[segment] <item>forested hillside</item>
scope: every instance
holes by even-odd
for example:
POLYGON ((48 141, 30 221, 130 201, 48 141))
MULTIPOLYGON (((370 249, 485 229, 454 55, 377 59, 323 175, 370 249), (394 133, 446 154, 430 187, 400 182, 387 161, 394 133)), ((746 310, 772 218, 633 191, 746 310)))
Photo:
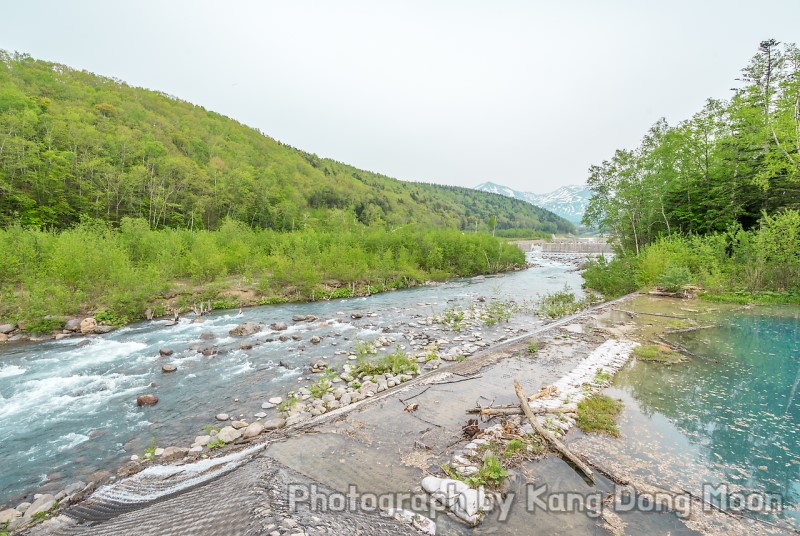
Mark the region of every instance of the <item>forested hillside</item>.
POLYGON ((492 216, 498 229, 529 228, 549 232, 570 232, 573 225, 551 213, 519 201, 467 189, 399 181, 294 149, 231 119, 161 93, 128 86, 123 82, 20 55, 0 51, 0 227, 14 223, 65 229, 87 215, 117 224, 126 216, 146 219, 151 228, 217 229, 227 217, 257 228, 292 231, 304 227, 331 227, 348 218, 367 224, 419 224, 485 230, 492 216))
POLYGON ((622 254, 606 270, 596 268, 588 273, 589 284, 618 294, 655 283, 673 287, 692 282, 717 292, 757 293, 763 291, 789 292, 791 301, 800 299, 800 98, 800 51, 795 45, 766 40, 744 69, 730 100, 708 100, 702 111, 672 127, 662 118, 647 133, 638 148, 617 150, 611 159, 591 167, 588 182, 593 194, 583 222, 609 232, 622 254))

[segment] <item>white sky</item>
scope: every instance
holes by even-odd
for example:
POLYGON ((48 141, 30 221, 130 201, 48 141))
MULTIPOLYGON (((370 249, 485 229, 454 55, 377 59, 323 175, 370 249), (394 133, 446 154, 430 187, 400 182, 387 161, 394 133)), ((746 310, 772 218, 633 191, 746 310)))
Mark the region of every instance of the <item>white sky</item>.
POLYGON ((635 146, 649 126, 664 115, 672 124, 699 111, 707 97, 728 98, 735 79, 764 38, 800 43, 800 0, 774 0, 763 6, 738 0, 618 1, 316 1, 220 1, 0 0, 0 48, 122 79, 132 85, 160 90, 232 117, 298 148, 401 179, 471 186, 489 180, 527 191, 545 192, 562 185, 584 183, 588 166, 611 156, 616 148, 635 146))

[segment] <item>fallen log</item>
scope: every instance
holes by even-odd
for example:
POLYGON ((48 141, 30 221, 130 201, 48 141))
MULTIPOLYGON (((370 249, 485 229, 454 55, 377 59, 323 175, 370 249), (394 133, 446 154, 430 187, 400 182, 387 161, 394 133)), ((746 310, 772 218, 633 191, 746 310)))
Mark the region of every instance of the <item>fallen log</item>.
POLYGON ((712 324, 714 325, 709 325, 694 327, 678 329, 667 330, 663 333, 668 334, 683 333, 696 331, 715 328, 720 327, 720 324, 712 324))
POLYGON ((658 334, 658 339, 661 343, 675 351, 687 356, 715 363, 719 363, 719 361, 715 359, 709 357, 694 353, 682 346, 671 342, 662 336, 658 334))
MULTIPOLYGON (((506 406, 504 407, 500 407, 470 408, 465 412, 469 414, 479 414, 482 416, 493 416, 520 415, 525 414, 520 406, 506 406)), ((559 408, 552 409, 539 408, 531 410, 535 414, 550 414, 573 413, 576 411, 574 410, 559 408)))
POLYGON ((528 398, 529 402, 549 395, 556 392, 557 390, 556 386, 552 385, 548 387, 539 391, 539 392, 532 395, 528 398))
POLYGON ((547 431, 538 421, 529 405, 521 385, 518 380, 514 380, 515 391, 520 401, 520 406, 526 416, 536 432, 556 450, 584 474, 590 481, 594 483, 595 479, 593 471, 580 459, 576 456, 560 441, 550 435, 547 431))
POLYGON ((657 313, 641 312, 636 312, 623 309, 616 309, 627 314, 634 317, 638 315, 643 315, 659 317, 671 318, 683 320, 692 320, 691 318, 687 317, 680 316, 667 314, 657 313))

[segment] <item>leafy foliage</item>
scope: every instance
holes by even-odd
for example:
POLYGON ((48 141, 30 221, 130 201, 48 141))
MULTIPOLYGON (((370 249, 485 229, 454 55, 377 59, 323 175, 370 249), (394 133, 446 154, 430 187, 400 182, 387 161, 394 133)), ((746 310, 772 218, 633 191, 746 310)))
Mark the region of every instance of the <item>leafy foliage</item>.
MULTIPOLYGON (((573 225, 550 212, 518 200, 465 188, 404 182, 295 149, 224 116, 158 92, 131 87, 124 83, 27 56, 0 52, 0 228, 18 222, 28 227, 66 228, 78 222, 83 214, 118 224, 126 217, 142 218, 149 228, 219 229, 227 218, 258 228, 288 231, 341 225, 345 222, 393 227, 414 223, 479 231, 493 231, 492 220, 498 230, 520 228, 549 233, 572 231, 573 225)), ((201 251, 208 260, 195 267, 204 278, 221 269, 208 248, 201 251)))

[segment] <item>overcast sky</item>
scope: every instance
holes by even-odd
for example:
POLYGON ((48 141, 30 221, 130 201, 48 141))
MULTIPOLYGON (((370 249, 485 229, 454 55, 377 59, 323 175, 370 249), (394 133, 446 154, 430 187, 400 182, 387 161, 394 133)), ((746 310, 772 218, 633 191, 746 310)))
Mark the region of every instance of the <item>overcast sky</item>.
POLYGON ((767 9, 739 0, 619 1, 317 1, 86 1, 0 0, 0 47, 123 80, 132 85, 160 90, 232 117, 292 146, 402 179, 472 186, 487 180, 538 193, 585 181, 588 166, 611 156, 616 148, 635 146, 649 126, 664 115, 672 124, 699 111, 707 97, 728 98, 735 79, 764 38, 800 43, 800 1, 773 0, 767 9))

